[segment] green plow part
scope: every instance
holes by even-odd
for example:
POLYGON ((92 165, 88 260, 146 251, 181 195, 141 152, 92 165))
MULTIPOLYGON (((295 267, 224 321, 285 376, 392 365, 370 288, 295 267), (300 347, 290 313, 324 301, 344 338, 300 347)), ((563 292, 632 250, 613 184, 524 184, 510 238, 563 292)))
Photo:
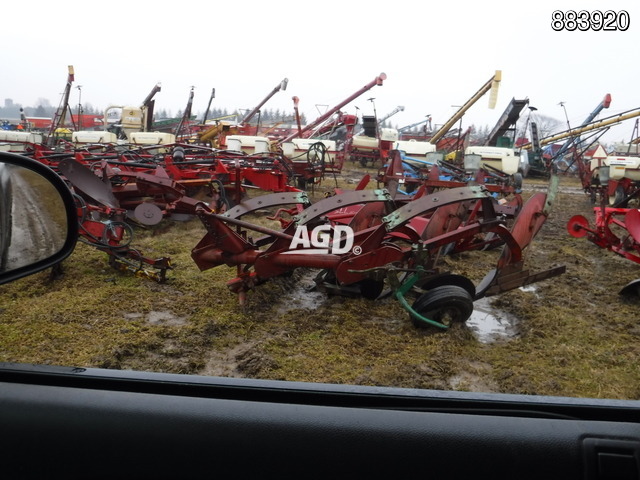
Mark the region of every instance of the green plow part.
POLYGON ((394 290, 394 295, 404 309, 408 311, 415 318, 430 325, 443 329, 448 329, 448 326, 430 319, 420 314, 411 307, 407 301, 404 295, 413 288, 413 287, 422 277, 424 270, 422 267, 418 267, 416 273, 412 274, 410 278, 402 283, 401 283, 395 275, 389 272, 388 278, 390 283, 394 290))

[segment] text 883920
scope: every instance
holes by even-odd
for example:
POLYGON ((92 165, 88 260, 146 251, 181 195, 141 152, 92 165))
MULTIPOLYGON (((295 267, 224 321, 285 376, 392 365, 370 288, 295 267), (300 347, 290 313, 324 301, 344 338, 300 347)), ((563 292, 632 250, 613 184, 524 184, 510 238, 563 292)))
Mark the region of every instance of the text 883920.
POLYGON ((586 31, 590 30, 597 31, 627 31, 630 25, 630 17, 628 12, 624 10, 617 11, 609 10, 603 12, 599 10, 589 11, 583 10, 579 11, 569 10, 565 11, 557 10, 551 14, 551 26, 554 31, 560 31, 564 30, 571 31, 586 31))

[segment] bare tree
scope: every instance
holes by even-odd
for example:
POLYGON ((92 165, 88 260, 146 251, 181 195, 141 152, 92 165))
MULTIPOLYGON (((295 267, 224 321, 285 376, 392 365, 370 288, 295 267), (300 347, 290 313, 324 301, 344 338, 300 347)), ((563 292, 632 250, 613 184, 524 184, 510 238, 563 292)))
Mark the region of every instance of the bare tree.
POLYGON ((41 106, 46 109, 52 106, 50 102, 47 98, 39 97, 36 103, 38 105, 36 106, 41 106))
POLYGON ((564 123, 560 120, 547 116, 532 112, 529 115, 521 115, 518 121, 516 127, 517 136, 522 137, 530 138, 530 123, 535 122, 537 126, 539 138, 544 138, 565 129, 564 123))

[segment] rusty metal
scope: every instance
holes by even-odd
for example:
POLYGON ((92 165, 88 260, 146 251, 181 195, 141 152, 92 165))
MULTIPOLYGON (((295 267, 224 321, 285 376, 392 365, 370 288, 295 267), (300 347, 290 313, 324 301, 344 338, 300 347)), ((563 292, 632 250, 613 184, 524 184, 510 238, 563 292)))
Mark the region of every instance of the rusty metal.
POLYGON ((159 282, 165 282, 167 271, 173 268, 169 257, 153 258, 146 257, 138 250, 131 246, 133 238, 133 229, 126 221, 126 211, 120 208, 112 208, 105 205, 98 206, 87 203, 79 191, 74 194, 77 206, 80 241, 92 246, 105 253, 109 256, 109 264, 117 270, 133 272, 137 276, 143 276, 159 282))
POLYGON ((71 185, 78 207, 78 217, 80 240, 108 254, 110 265, 119 270, 130 271, 139 276, 145 276, 159 282, 165 281, 167 271, 172 268, 171 262, 168 256, 154 259, 146 257, 138 250, 132 247, 133 233, 132 227, 126 221, 127 217, 126 209, 122 208, 111 190, 111 185, 101 180, 83 165, 71 159, 65 159, 59 163, 60 171, 71 185))
POLYGON ((444 190, 437 193, 419 198, 415 201, 409 202, 395 211, 391 214, 383 219, 386 226, 387 231, 395 229, 416 217, 424 214, 439 207, 464 201, 480 200, 489 213, 493 211, 493 203, 489 192, 485 189, 479 186, 473 186, 444 190))

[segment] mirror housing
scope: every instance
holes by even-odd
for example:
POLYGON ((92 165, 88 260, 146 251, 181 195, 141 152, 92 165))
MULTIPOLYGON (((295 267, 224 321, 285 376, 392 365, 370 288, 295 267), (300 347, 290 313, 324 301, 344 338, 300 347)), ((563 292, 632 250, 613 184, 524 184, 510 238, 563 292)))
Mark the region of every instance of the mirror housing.
POLYGON ((43 270, 61 262, 73 252, 78 238, 78 222, 77 211, 73 195, 62 178, 52 169, 41 163, 28 157, 12 153, 0 152, 0 229, 0 267, 0 284, 7 283, 43 270), (35 252, 35 249, 22 248, 11 254, 18 259, 13 261, 8 260, 10 248, 20 243, 26 245, 33 240, 36 235, 43 236, 48 233, 46 228, 47 222, 53 222, 56 230, 55 237, 47 236, 42 244, 48 248, 35 252), (33 205, 27 205, 26 198, 35 198, 43 208, 33 208, 33 205), (44 224, 44 230, 35 231, 44 224), (15 193, 20 189, 20 194, 15 193))

